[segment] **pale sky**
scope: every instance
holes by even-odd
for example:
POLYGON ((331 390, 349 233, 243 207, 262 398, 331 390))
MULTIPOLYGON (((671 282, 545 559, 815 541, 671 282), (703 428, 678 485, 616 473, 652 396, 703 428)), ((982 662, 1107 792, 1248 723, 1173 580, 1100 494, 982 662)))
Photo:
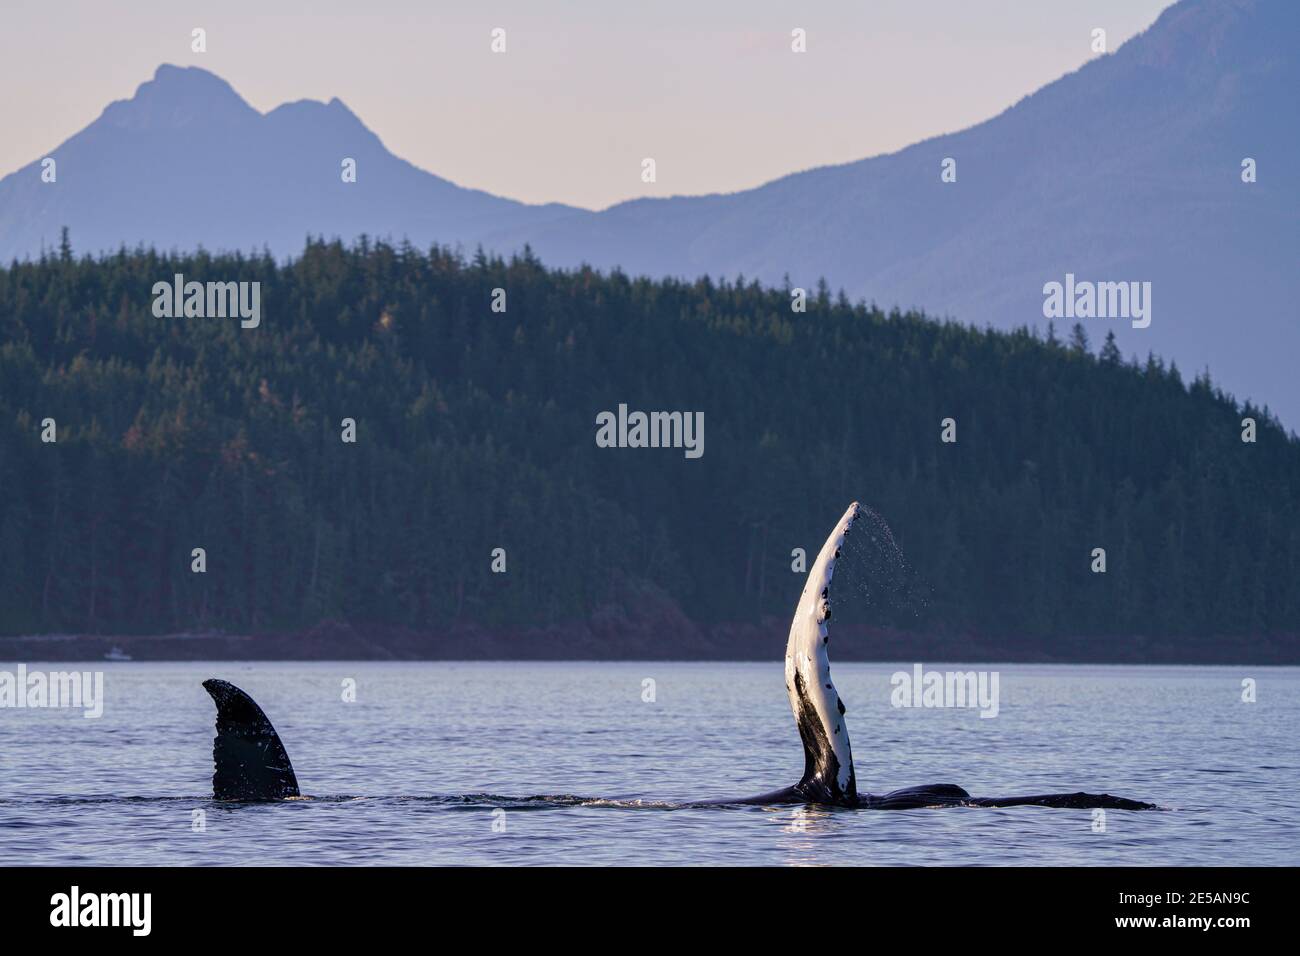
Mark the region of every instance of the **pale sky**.
POLYGON ((736 191, 802 169, 868 157, 984 120, 1092 57, 1092 29, 1105 28, 1109 50, 1148 26, 1171 0, 861 0, 857 2, 746 0, 525 0, 521 2, 374 0, 2 0, 0 21, 0 177, 43 155, 98 116, 110 100, 126 98, 164 62, 202 66, 224 77, 252 105, 263 113, 288 100, 341 98, 398 156, 454 182, 529 202, 559 201, 595 209, 636 196, 736 191), (495 26, 506 29, 507 53, 492 54, 490 33, 495 26), (658 182, 641 183, 642 158, 656 159, 658 182), (192 28, 207 30, 207 53, 190 51, 192 28), (807 32, 807 53, 791 53, 791 30, 807 32))

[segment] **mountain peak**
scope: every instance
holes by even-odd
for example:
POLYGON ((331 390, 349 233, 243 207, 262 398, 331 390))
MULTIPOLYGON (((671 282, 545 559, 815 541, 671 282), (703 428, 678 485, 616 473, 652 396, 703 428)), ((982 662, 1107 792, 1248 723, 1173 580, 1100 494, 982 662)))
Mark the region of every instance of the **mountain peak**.
POLYGON ((182 67, 165 63, 158 67, 152 79, 141 84, 131 99, 115 101, 104 110, 103 118, 114 125, 131 129, 178 129, 192 125, 235 124, 260 115, 224 79, 200 67, 182 67))
POLYGON ((226 80, 206 69, 196 66, 179 66, 168 63, 162 63, 157 68, 151 80, 141 84, 137 91, 137 96, 144 90, 153 87, 162 91, 184 93, 189 95, 198 94, 221 95, 242 100, 226 80))
POLYGON ((280 121, 290 117, 300 121, 319 122, 323 120, 337 127, 341 124, 350 124, 363 129, 367 129, 359 117, 354 114, 339 98, 335 97, 326 102, 313 99, 304 99, 282 103, 266 114, 268 118, 280 121))
POLYGON ((337 97, 332 97, 327 104, 331 110, 342 115, 350 118, 358 123, 362 123, 360 119, 342 100, 337 97))
POLYGON ((1178 67, 1185 72, 1215 69, 1224 61, 1237 70, 1257 68, 1263 61, 1275 58, 1291 59, 1294 32, 1300 25, 1300 8, 1288 0, 1184 0, 1165 9, 1151 26, 1130 41, 1127 52, 1145 66, 1160 68, 1178 67))

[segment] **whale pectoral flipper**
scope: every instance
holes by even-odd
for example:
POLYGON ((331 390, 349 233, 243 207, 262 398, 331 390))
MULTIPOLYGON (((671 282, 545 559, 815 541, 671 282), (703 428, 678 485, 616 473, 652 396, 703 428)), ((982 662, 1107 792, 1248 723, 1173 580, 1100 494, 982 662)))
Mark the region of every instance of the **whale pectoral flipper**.
POLYGON ((856 781, 843 704, 831 681, 828 654, 830 606, 830 584, 845 535, 849 533, 859 513, 859 504, 855 502, 848 508, 827 539, 810 570, 791 624, 785 659, 785 682, 795 720, 798 727, 805 754, 804 774, 795 789, 814 802, 853 805, 857 799, 856 781))
POLYGON ((216 734, 213 745, 214 770, 213 793, 215 799, 256 801, 281 799, 299 796, 298 784, 289 758, 278 735, 263 711, 244 691, 223 680, 209 679, 202 684, 217 705, 216 734))
POLYGON ((859 793, 844 714, 846 709, 831 680, 828 651, 831 612, 830 585, 843 543, 861 512, 857 501, 851 504, 828 537, 810 570, 792 621, 785 656, 785 684, 806 757, 801 781, 791 788, 736 802, 778 804, 799 801, 838 806, 878 809, 915 809, 931 807, 1003 807, 1030 806, 1140 810, 1161 809, 1155 805, 1105 794, 1075 793, 1006 797, 976 798, 954 784, 939 784, 901 789, 881 795, 859 793))

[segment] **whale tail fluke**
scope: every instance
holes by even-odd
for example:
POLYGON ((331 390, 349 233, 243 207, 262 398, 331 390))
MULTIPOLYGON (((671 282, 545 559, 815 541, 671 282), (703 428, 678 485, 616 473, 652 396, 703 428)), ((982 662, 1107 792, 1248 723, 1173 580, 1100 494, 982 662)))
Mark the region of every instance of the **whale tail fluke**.
POLYGON ((291 763, 276 731, 259 706, 244 691, 224 680, 208 679, 202 685, 217 705, 216 732, 213 747, 214 766, 213 795, 217 800, 267 801, 299 796, 299 789, 291 763))

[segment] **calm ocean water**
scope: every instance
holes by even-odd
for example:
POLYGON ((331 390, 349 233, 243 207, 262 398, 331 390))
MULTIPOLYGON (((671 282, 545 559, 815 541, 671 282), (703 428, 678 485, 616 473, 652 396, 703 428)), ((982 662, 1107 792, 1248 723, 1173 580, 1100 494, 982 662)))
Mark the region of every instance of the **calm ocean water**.
MULTIPOLYGON (((1047 809, 809 810, 801 821, 789 807, 667 809, 673 801, 751 795, 795 782, 803 754, 785 696, 781 664, 545 663, 89 664, 105 673, 105 713, 96 721, 69 710, 0 709, 0 864, 1067 864, 1295 864, 1300 861, 1299 772, 1300 668, 1000 666, 1000 714, 983 720, 975 710, 898 709, 889 705, 890 675, 908 665, 834 663, 836 686, 846 702, 860 788, 875 792, 924 783, 955 782, 978 796, 1088 789, 1154 801, 1171 812, 1107 812, 1105 832, 1094 832, 1092 811, 1047 809), (209 800, 214 708, 199 682, 213 676, 230 679, 257 699, 279 731, 308 799, 268 805, 224 805, 209 800), (1258 702, 1241 702, 1241 680, 1257 680, 1258 702), (357 702, 342 701, 342 683, 356 680, 357 702), (655 680, 655 702, 641 700, 646 678, 655 680), (199 809, 207 819, 201 833, 191 826, 199 809)), ((30 665, 32 669, 69 670, 76 665, 30 665)))

